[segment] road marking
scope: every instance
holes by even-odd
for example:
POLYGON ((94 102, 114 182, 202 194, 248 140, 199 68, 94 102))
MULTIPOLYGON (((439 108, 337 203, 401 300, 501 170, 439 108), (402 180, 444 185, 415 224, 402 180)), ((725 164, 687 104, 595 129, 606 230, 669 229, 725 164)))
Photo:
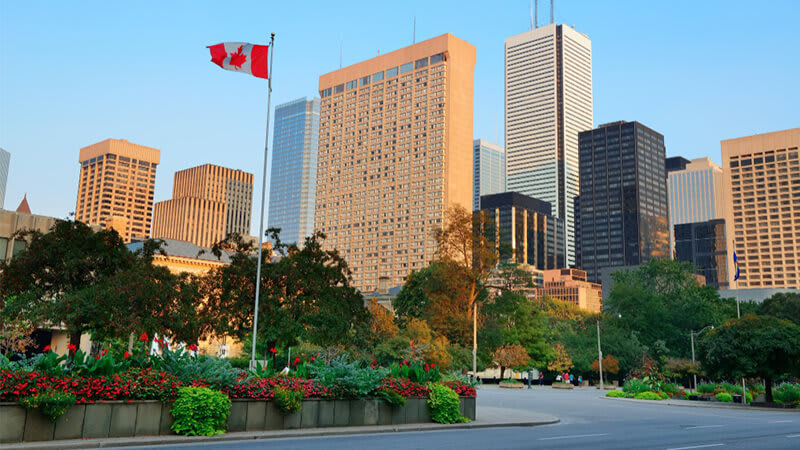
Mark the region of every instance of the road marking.
POLYGON ((797 435, 788 435, 785 437, 790 438, 796 438, 800 437, 800 434, 795 434, 797 435))
POLYGON ((701 448, 713 447, 722 446, 726 444, 719 443, 717 444, 711 444, 694 446, 684 447, 666 449, 669 450, 683 450, 701 448))
POLYGON ((772 421, 768 423, 789 423, 793 421, 791 420, 779 420, 777 421, 772 421))
POLYGON ((552 440, 565 439, 574 438, 589 437, 604 436, 610 434, 608 433, 604 433, 600 434, 590 434, 578 435, 560 436, 556 437, 540 438, 537 440, 552 440))
POLYGON ((724 427, 724 425, 707 425, 705 426, 694 426, 686 428, 687 430, 692 429, 712 428, 720 427, 724 427))

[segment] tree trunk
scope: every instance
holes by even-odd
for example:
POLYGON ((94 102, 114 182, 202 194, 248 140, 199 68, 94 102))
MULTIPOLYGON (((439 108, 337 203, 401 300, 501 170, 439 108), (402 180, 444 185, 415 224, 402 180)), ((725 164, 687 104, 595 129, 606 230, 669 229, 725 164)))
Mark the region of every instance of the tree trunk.
POLYGON ((766 392, 765 396, 766 402, 771 403, 775 400, 773 400, 772 385, 772 381, 771 377, 765 377, 764 379, 765 391, 766 392))
POLYGON ((135 337, 134 333, 130 333, 129 335, 128 346, 128 352, 131 353, 133 352, 134 339, 135 337))
POLYGON ((500 366, 500 376, 501 382, 504 378, 504 374, 505 368, 504 366, 500 366))

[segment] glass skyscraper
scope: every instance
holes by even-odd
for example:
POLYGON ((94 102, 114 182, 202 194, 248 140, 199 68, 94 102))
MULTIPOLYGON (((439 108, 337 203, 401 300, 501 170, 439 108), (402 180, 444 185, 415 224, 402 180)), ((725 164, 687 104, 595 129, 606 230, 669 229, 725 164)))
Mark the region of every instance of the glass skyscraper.
POLYGON ((667 184, 665 168, 665 148, 663 136, 639 123, 621 121, 604 125, 579 134, 581 192, 579 201, 581 265, 591 282, 599 282, 601 269, 613 266, 628 266, 642 264, 654 258, 666 258, 668 254, 669 237, 667 207, 667 184))
POLYGON ((481 139, 476 139, 473 143, 473 211, 480 210, 480 197, 486 195, 505 192, 505 156, 504 149, 500 146, 481 139))
POLYGON ((303 244, 305 238, 314 232, 314 220, 319 133, 320 103, 319 98, 303 98, 279 105, 275 109, 275 117, 272 148, 272 160, 268 217, 268 227, 281 228, 281 237, 282 242, 303 244))

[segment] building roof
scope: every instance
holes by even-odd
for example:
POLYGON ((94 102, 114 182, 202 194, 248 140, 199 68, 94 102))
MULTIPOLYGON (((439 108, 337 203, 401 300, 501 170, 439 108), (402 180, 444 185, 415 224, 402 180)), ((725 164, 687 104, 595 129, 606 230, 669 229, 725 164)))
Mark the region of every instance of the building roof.
MULTIPOLYGON (((210 248, 200 247, 190 242, 168 239, 160 239, 165 242, 162 248, 168 256, 184 257, 211 261, 229 263, 231 262, 231 253, 223 251, 221 257, 217 258, 212 252, 210 248)), ((145 242, 137 241, 126 245, 130 251, 136 251, 142 249, 145 242)))
POLYGON ((481 209, 490 209, 512 207, 522 208, 540 213, 546 215, 552 215, 551 203, 515 192, 500 193, 480 196, 481 209))
POLYGON ((31 210, 25 194, 21 202, 18 207, 17 206, 16 212, 21 213, 31 214, 31 210))

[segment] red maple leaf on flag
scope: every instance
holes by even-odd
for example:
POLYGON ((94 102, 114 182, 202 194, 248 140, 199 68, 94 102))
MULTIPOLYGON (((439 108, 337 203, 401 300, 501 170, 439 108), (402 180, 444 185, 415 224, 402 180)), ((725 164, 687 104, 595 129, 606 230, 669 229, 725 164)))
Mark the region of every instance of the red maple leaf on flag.
POLYGON ((230 60, 229 64, 232 66, 237 66, 235 67, 240 68, 247 60, 247 55, 242 53, 243 46, 239 46, 236 53, 229 54, 230 60))

